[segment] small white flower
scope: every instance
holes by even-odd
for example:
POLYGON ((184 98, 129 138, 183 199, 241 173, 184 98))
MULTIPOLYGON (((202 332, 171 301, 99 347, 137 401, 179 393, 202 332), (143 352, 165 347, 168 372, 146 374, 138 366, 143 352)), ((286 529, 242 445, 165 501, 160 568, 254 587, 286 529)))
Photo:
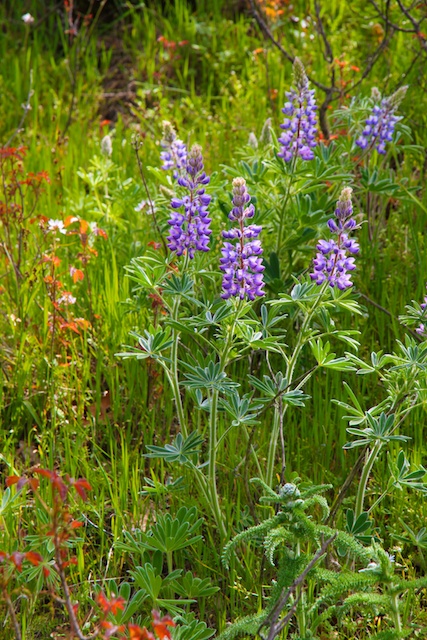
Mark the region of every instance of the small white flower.
POLYGON ((145 213, 149 215, 151 215, 154 211, 154 214, 157 210, 157 208, 154 204, 152 205, 147 201, 146 200, 142 200, 134 209, 135 212, 140 212, 145 210, 146 209, 145 213))
POLYGON ((58 304, 63 304, 68 305, 75 304, 76 302, 76 298, 69 292, 65 291, 62 295, 58 300, 58 304))
POLYGON ((30 24, 34 23, 35 19, 34 18, 30 13, 27 13, 22 16, 22 19, 25 24, 30 24))
POLYGON ((61 233, 62 234, 66 234, 67 232, 63 221, 59 220, 50 219, 48 222, 48 231, 52 231, 61 233))

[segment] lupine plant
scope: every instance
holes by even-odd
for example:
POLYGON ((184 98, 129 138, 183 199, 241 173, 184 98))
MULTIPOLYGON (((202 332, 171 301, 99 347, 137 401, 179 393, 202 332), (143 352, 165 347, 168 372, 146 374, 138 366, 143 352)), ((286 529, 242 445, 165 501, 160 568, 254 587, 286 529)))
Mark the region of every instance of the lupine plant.
MULTIPOLYGON (((139 344, 121 353, 121 357, 152 361, 162 368, 173 391, 179 430, 171 443, 149 444, 147 457, 180 464, 185 477, 193 477, 205 509, 210 511, 216 523, 220 545, 226 542, 226 515, 218 484, 218 453, 232 430, 239 428, 248 445, 246 463, 251 458, 258 471, 258 480, 271 501, 280 505, 271 519, 238 534, 226 547, 226 560, 237 546, 262 535, 270 563, 279 547, 284 555, 276 586, 263 613, 235 624, 226 635, 269 628, 266 637, 273 638, 288 625, 293 637, 310 638, 332 617, 348 616, 349 611, 360 606, 383 613, 391 620, 385 637, 398 638, 408 632, 407 619, 402 620, 402 593, 422 585, 419 581, 402 582, 395 576, 393 558, 373 537, 374 508, 395 489, 425 492, 424 467, 413 467, 402 449, 395 458, 394 443, 404 443, 410 438, 398 431, 421 400, 416 377, 425 355, 409 337, 394 354, 372 354, 372 366, 358 356, 358 331, 343 328, 343 317, 365 314, 352 291, 359 243, 349 235, 360 229, 361 212, 354 212, 353 194, 358 195, 357 172, 339 175, 345 182, 338 191, 333 170, 326 166, 335 152, 333 146, 316 152, 315 100, 300 60, 294 62, 295 89, 287 95, 282 136, 272 143, 273 156, 267 162, 241 163, 245 177, 226 166, 225 173, 234 177, 228 201, 216 193, 204 173, 200 147, 193 146, 178 177, 174 161, 162 169, 172 172, 174 190, 186 189, 189 195, 173 195, 169 207, 185 212, 168 218, 170 255, 163 259, 153 253, 133 260, 127 271, 138 290, 158 297, 165 312, 162 322, 132 334, 139 344), (348 414, 348 433, 358 438, 345 445, 346 450, 363 446, 363 452, 330 510, 320 493, 328 487, 300 488, 289 479, 286 425, 287 412, 303 408, 307 401, 306 385, 322 370, 378 375, 386 395, 376 406, 365 411, 349 385, 345 385, 351 402, 336 401, 348 414), (282 255, 286 208, 303 205, 311 216, 313 202, 303 194, 304 184, 309 191, 326 181, 337 202, 325 197, 324 211, 312 215, 313 235, 317 236, 317 250, 310 275, 300 274, 286 292, 274 290, 273 265, 282 255), (278 221, 264 233, 264 225, 251 223, 265 206, 261 196, 272 202, 271 185, 284 202, 278 221), (385 450, 389 457, 389 476, 381 494, 367 506, 367 493, 374 469, 385 450), (252 437, 262 415, 272 413, 269 448, 261 454, 252 447, 252 437), (343 527, 335 526, 353 480, 360 475, 353 507, 346 509, 343 527), (316 524, 303 513, 318 504, 324 511, 324 522, 316 524), (252 353, 264 354, 265 366, 254 372, 252 353), (224 230, 217 205, 236 226, 224 230), (271 231, 279 240, 268 261, 264 244, 272 250, 271 231), (223 242, 219 258, 215 240, 220 228, 223 242), (340 343, 351 349, 339 355, 331 349, 340 343), (338 577, 327 568, 331 561, 339 563, 338 577), (240 362, 239 382, 232 376, 240 362), (388 585, 385 593, 377 591, 381 582, 388 585), (323 239, 325 231, 335 237, 323 239)), ((402 90, 383 104, 385 117, 368 126, 380 125, 371 134, 382 145, 391 140, 394 112, 406 91, 402 90)), ((300 250, 299 261, 308 253, 302 236, 294 245, 300 250)), ((155 206, 166 207, 160 195, 155 206)))

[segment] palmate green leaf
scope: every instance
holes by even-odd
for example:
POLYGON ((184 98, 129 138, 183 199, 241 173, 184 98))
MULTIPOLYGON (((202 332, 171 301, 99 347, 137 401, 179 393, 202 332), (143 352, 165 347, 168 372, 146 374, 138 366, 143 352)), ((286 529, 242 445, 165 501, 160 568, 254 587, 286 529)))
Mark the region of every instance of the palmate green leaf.
POLYGON ((319 289, 318 285, 308 282, 296 283, 290 294, 279 294, 279 299, 268 302, 273 306, 280 306, 298 303, 311 302, 317 299, 319 295, 319 289))
POLYGON ((163 447, 154 445, 147 445, 146 448, 150 453, 144 455, 144 457, 151 458, 162 458, 168 462, 178 462, 183 465, 188 464, 193 465, 193 458, 196 458, 200 453, 201 446, 204 440, 203 436, 201 436, 196 432, 192 432, 188 437, 184 439, 181 433, 178 433, 174 440, 171 444, 167 444, 163 447))
POLYGON ((283 348, 286 348, 286 344, 279 340, 285 336, 263 337, 262 331, 255 331, 246 324, 244 325, 239 325, 239 335, 244 345, 252 349, 262 349, 263 351, 281 353, 283 348))
POLYGON ((187 571, 187 573, 176 582, 174 587, 177 594, 191 598, 206 597, 212 595, 218 591, 219 591, 219 587, 212 585, 209 578, 202 579, 197 577, 194 577, 192 571, 187 571))
POLYGON ((184 273, 181 277, 174 274, 165 279, 162 285, 163 293, 171 295, 179 295, 184 296, 192 290, 194 282, 184 273))
POLYGON ((422 466, 411 472, 410 469, 410 463, 401 449, 398 455, 394 466, 391 470, 394 479, 393 486, 398 489, 409 488, 419 491, 424 494, 427 494, 427 484, 421 481, 427 473, 427 470, 422 466))
POLYGON ((240 386, 239 383, 229 380, 225 372, 221 371, 221 367, 220 363, 214 363, 210 361, 207 367, 203 368, 198 366, 194 367, 189 365, 185 365, 192 373, 185 373, 186 380, 181 383, 183 385, 193 389, 204 389, 212 391, 215 390, 222 392, 228 392, 240 386))
POLYGON ((115 619, 118 624, 124 624, 130 621, 131 617, 141 611, 143 603, 149 596, 147 592, 143 589, 140 589, 134 593, 134 595, 130 598, 131 587, 129 583, 125 582, 120 585, 119 595, 125 599, 127 603, 127 605, 124 610, 117 610, 115 614, 115 619))
POLYGON ((141 547, 150 551, 159 551, 165 554, 171 553, 185 548, 202 540, 202 536, 194 533, 200 528, 203 521, 202 518, 197 519, 197 512, 195 507, 188 509, 183 505, 174 517, 170 513, 162 514, 158 514, 156 523, 146 532, 141 532, 138 542, 141 547))
POLYGON ((383 411, 378 418, 369 413, 366 413, 366 418, 369 425, 363 429, 348 427, 347 432, 358 437, 359 439, 344 445, 344 449, 350 449, 361 446, 365 446, 380 442, 385 444, 394 441, 407 441, 412 438, 402 435, 392 435, 394 427, 394 414, 387 416, 383 411))
POLYGON ((369 519, 369 514, 366 512, 361 513, 355 521, 354 512, 352 509, 348 509, 346 513, 346 529, 348 533, 354 535, 356 539, 360 542, 364 544, 370 544, 373 536, 366 533, 372 528, 373 521, 369 519))
POLYGON ((130 332, 130 335, 138 341, 138 347, 130 346, 126 346, 131 351, 115 353, 116 357, 143 359, 151 358, 155 360, 161 359, 164 362, 170 362, 170 359, 163 356, 162 352, 170 348, 174 341, 170 338, 171 332, 170 328, 168 326, 166 329, 150 327, 151 333, 147 330, 144 331, 144 337, 136 332, 130 332))
POLYGON ((324 343, 320 338, 315 341, 313 340, 309 341, 312 352, 319 366, 321 367, 333 369, 340 371, 353 371, 356 369, 349 360, 345 357, 336 358, 336 353, 330 353, 330 343, 328 342, 324 343))
POLYGON ((364 308, 353 298, 350 296, 354 295, 352 288, 340 290, 335 286, 332 290, 332 301, 333 305, 339 309, 347 311, 353 314, 361 315, 362 316, 366 314, 366 309, 364 308))
POLYGON ((399 363, 389 369, 391 371, 395 371, 405 369, 417 368, 423 371, 427 369, 427 343, 417 344, 414 339, 413 339, 406 335, 405 344, 400 341, 396 341, 399 346, 401 355, 396 356, 396 362, 399 363))
POLYGON ((228 394, 226 399, 221 398, 219 404, 220 408, 224 410, 232 419, 231 426, 238 426, 242 424, 249 425, 257 424, 259 413, 263 408, 263 403, 259 402, 253 401, 250 395, 246 394, 242 397, 240 397, 237 391, 233 390, 230 394, 228 394))
POLYGON ((390 403, 388 398, 383 401, 382 402, 366 411, 361 406, 357 397, 348 384, 349 383, 343 382, 343 385, 353 404, 353 405, 340 400, 332 399, 332 402, 348 412, 348 415, 343 416, 343 419, 349 421, 349 426, 356 426, 368 421, 367 420, 367 415, 377 416, 378 415, 389 407, 390 403))
POLYGON ((287 380, 283 376, 281 372, 276 373, 276 382, 271 377, 267 375, 263 375, 262 380, 252 375, 248 375, 248 379, 251 385, 263 393, 266 398, 276 398, 277 394, 283 391, 287 388, 288 384, 287 380))
POLYGON ((178 626, 174 630, 173 636, 174 640, 207 640, 215 634, 215 630, 208 628, 205 622, 194 619, 194 613, 187 613, 182 616, 178 616, 175 620, 178 626))
POLYGON ((125 266, 126 274, 132 281, 136 282, 140 286, 137 288, 149 289, 153 289, 161 285, 167 272, 168 266, 167 261, 160 259, 158 254, 154 255, 148 254, 140 257, 133 258, 128 266, 125 266))

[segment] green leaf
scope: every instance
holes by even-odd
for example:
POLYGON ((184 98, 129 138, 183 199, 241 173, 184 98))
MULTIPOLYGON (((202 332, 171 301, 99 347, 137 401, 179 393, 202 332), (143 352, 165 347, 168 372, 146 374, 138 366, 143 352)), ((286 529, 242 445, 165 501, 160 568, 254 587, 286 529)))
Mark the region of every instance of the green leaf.
POLYGON ((200 453, 200 448, 204 440, 203 436, 200 436, 197 432, 193 432, 184 439, 181 433, 178 433, 173 442, 162 447, 154 445, 147 445, 146 448, 150 453, 144 455, 144 457, 151 458, 162 458, 169 462, 178 462, 183 465, 188 464, 192 465, 193 461, 192 458, 196 458, 200 453))
POLYGON ((184 374, 187 379, 182 384, 193 389, 204 389, 212 391, 215 390, 222 392, 230 391, 239 386, 239 383, 229 380, 225 372, 221 370, 221 364, 210 361, 207 367, 203 368, 198 366, 194 367, 186 365, 191 372, 192 373, 184 374))

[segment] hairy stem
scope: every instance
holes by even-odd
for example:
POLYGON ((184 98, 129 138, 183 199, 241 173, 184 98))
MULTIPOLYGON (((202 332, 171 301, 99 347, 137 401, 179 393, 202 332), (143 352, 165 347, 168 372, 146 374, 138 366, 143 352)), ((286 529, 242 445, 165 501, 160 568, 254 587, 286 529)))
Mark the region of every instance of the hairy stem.
POLYGON ((366 461, 363 468, 356 497, 355 520, 363 513, 363 508, 365 496, 368 480, 374 464, 382 448, 383 442, 377 441, 367 457, 366 461))

